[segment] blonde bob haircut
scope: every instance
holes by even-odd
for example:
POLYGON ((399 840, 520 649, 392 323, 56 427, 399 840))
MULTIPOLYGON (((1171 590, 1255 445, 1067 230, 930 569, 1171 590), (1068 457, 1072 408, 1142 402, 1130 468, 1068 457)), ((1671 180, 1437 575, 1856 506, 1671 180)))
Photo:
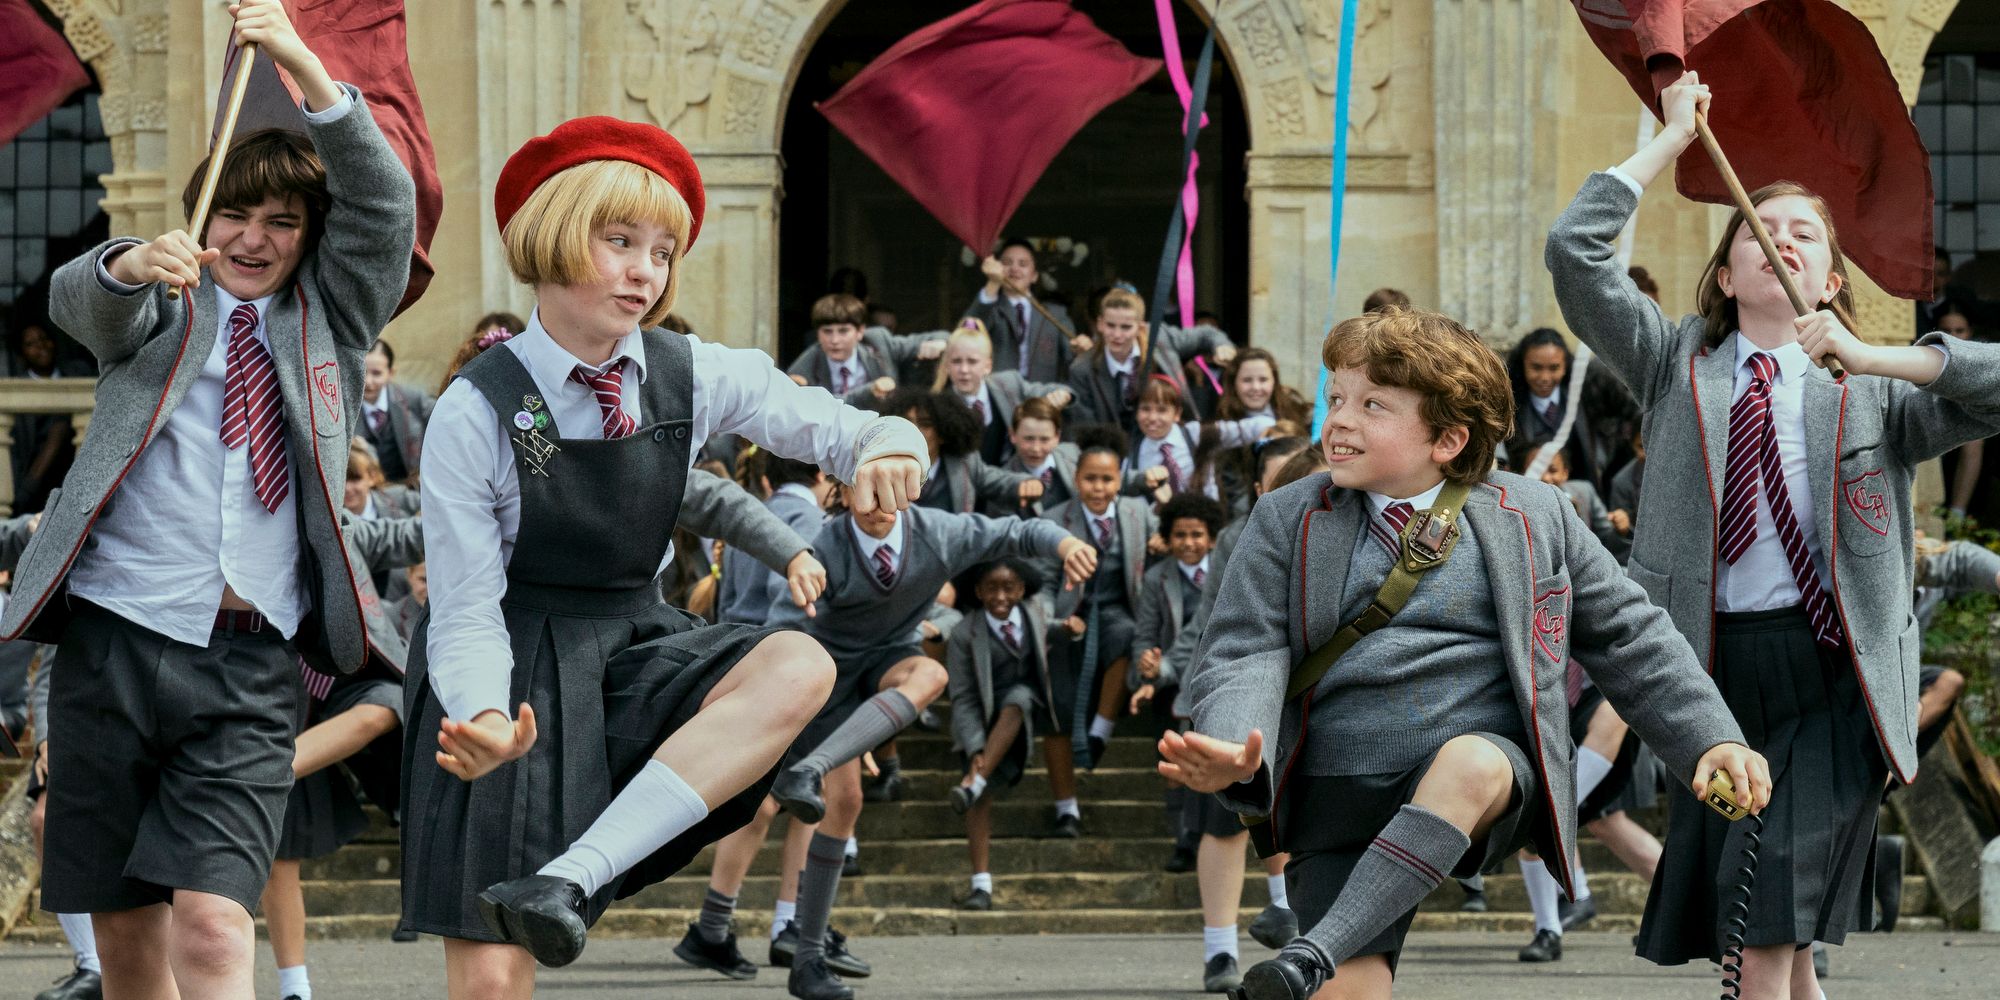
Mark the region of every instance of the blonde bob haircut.
MULTIPOLYGON (((944 354, 948 354, 953 347, 967 345, 976 347, 990 360, 993 356, 992 341, 984 323, 976 317, 966 317, 960 321, 959 325, 947 338, 944 354)), ((950 384, 946 366, 939 362, 931 389, 935 392, 942 391, 950 384)))
POLYGON ((656 222, 669 232, 674 244, 667 287, 638 323, 642 329, 658 326, 673 307, 692 220, 686 200, 666 179, 644 167, 622 160, 594 160, 567 168, 546 179, 529 196, 501 233, 509 268, 519 281, 529 284, 579 285, 598 280, 590 249, 591 236, 606 225, 656 222))

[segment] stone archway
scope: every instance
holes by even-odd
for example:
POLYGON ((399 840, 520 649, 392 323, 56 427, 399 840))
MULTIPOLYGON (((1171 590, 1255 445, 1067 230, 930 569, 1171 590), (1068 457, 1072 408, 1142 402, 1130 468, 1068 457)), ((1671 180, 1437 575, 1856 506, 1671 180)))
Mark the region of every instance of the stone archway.
POLYGON ((160 233, 167 227, 166 142, 170 116, 167 96, 168 0, 45 0, 48 8, 63 21, 65 35, 76 52, 95 71, 101 90, 100 115, 111 145, 113 170, 99 180, 106 193, 102 205, 113 233, 160 233))
MULTIPOLYGON (((662 0, 629 0, 645 29, 637 62, 627 62, 618 85, 627 110, 642 112, 683 138, 702 161, 714 225, 724 233, 714 257, 688 266, 706 268, 703 281, 689 283, 687 315, 724 338, 767 348, 776 344, 777 214, 783 193, 780 155, 784 111, 808 51, 849 0, 752 0, 733 13, 714 0, 674 5, 662 0)), ((1319 324, 1329 276, 1305 262, 1327 259, 1327 229, 1308 222, 1326 214, 1337 7, 1325 0, 1259 0, 1224 4, 1217 42, 1242 87, 1250 119, 1248 190, 1251 213, 1251 321, 1261 343, 1291 355, 1304 347, 1299 320, 1310 306, 1310 325, 1319 324)), ((1387 0, 1365 0, 1363 34, 1376 33, 1380 44, 1360 47, 1369 63, 1358 73, 1354 179, 1359 186, 1407 187, 1428 169, 1421 150, 1400 147, 1392 121, 1399 112, 1390 86, 1393 41, 1420 44, 1422 25, 1397 25, 1387 0)), ((1217 0, 1188 0, 1203 19, 1213 22, 1217 0)))

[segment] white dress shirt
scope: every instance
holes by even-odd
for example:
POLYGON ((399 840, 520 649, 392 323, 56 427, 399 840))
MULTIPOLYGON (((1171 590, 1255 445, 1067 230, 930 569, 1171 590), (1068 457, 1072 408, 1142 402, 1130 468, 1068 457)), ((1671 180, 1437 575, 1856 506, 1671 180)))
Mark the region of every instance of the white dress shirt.
MULTIPOLYGON (((197 379, 128 472, 113 499, 100 514, 67 579, 70 592, 135 623, 181 642, 207 647, 226 586, 260 611, 288 638, 294 635, 309 601, 301 571, 295 470, 297 462, 289 436, 286 441, 287 476, 293 483, 276 511, 267 511, 256 495, 246 446, 225 450, 220 439, 231 315, 241 302, 210 278, 216 296, 218 333, 197 379)), ((303 110, 307 120, 319 125, 341 119, 355 107, 351 89, 342 85, 340 100, 322 112, 303 110)), ((107 290, 130 296, 147 287, 115 280, 100 256, 96 277, 107 290)), ((257 340, 270 349, 265 323, 270 296, 250 303, 258 310, 257 340)))
MULTIPOLYGON (((1176 562, 1177 568, 1190 584, 1194 583, 1195 572, 1199 571, 1203 574, 1205 580, 1209 565, 1209 557, 1205 554, 1200 561, 1194 564, 1188 564, 1184 562, 1176 562)), ((1167 529, 1171 532, 1171 525, 1167 529)))
POLYGON ((1559 424, 1562 414, 1560 407, 1560 395, 1559 391, 1546 396, 1535 395, 1531 392, 1529 396, 1533 408, 1538 417, 1546 421, 1552 419, 1559 424), (1551 407, 1556 407, 1554 413, 1550 413, 1551 407))
MULTIPOLYGON (((267 511, 256 495, 247 445, 229 450, 220 442, 231 315, 242 302, 210 280, 216 302, 218 333, 198 376, 153 441, 145 448, 92 528, 91 543, 82 549, 68 577, 69 591, 128 620, 180 642, 207 647, 226 586, 266 616, 287 637, 293 636, 309 602, 301 569, 294 445, 287 434, 285 475, 293 484, 275 511, 267 511)), ((260 317, 253 336, 270 350, 265 321, 271 296, 251 302, 260 317)))
MULTIPOLYGON (((1825 555, 1817 539, 1817 519, 1808 460, 1803 409, 1804 378, 1811 362, 1795 341, 1770 352, 1778 366, 1775 383, 1770 387, 1770 415, 1785 484, 1796 521, 1823 585, 1829 584, 1825 555)), ((1718 559, 1716 565, 1715 609, 1721 612, 1757 611, 1798 605, 1802 599, 1759 475, 1756 492, 1756 538, 1733 565, 1718 559)), ((1731 339, 1736 360, 1732 405, 1748 391, 1752 376, 1750 358, 1761 350, 1738 332, 1731 339)))
POLYGON ((366 496, 364 507, 356 516, 361 520, 372 521, 379 519, 380 515, 374 491, 371 490, 366 496))
POLYGON ((1171 444, 1175 463, 1182 477, 1182 481, 1176 488, 1183 488, 1195 477, 1194 449, 1190 442, 1199 431, 1199 424, 1195 423, 1193 432, 1180 425, 1171 426, 1163 438, 1142 437, 1136 457, 1135 466, 1141 470, 1165 466, 1163 446, 1171 444))
POLYGON ((1441 492, 1444 482, 1442 478, 1438 483, 1423 492, 1407 498, 1392 498, 1384 494, 1371 491, 1366 492, 1374 514, 1378 519, 1391 504, 1400 502, 1409 504, 1414 512, 1420 512, 1433 506, 1441 492))
MULTIPOLYGON (((499 603, 507 590, 506 569, 520 524, 520 488, 514 449, 487 397, 461 378, 440 396, 425 435, 421 484, 432 614, 428 643, 431 683, 449 718, 468 720, 489 709, 510 713, 511 646, 499 603)), ((818 464, 836 479, 851 481, 857 464, 852 444, 873 415, 844 405, 822 389, 795 385, 762 351, 730 348, 689 337, 692 348, 690 466, 708 437, 725 433, 738 434, 781 456, 818 464)), ((567 439, 602 439, 601 413, 592 391, 569 377, 580 361, 549 337, 535 313, 524 332, 495 347, 514 352, 534 380, 558 428, 567 439)), ((643 340, 636 332, 620 340, 612 356, 630 358, 621 385, 621 407, 636 420, 639 416, 641 387, 648 373, 643 340)), ((605 497, 606 506, 621 510, 621 498, 605 497)), ((648 517, 648 512, 624 511, 622 518, 648 517)), ((662 570, 673 558, 671 545, 661 560, 662 570)))
POLYGON ((1102 354, 1108 370, 1115 380, 1119 374, 1135 375, 1136 364, 1139 359, 1141 352, 1136 342, 1130 352, 1122 361, 1113 357, 1107 350, 1102 354))

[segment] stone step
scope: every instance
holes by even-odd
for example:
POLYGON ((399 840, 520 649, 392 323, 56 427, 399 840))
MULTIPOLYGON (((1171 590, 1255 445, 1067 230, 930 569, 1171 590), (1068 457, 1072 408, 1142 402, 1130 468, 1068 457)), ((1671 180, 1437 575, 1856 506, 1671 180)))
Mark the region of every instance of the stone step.
MULTIPOLYGON (((1184 934, 1197 941, 1202 921, 1200 910, 1092 910, 968 912, 942 908, 897 911, 844 907, 834 910, 833 924, 856 938, 929 934, 996 935, 1065 933, 1086 934, 1184 934)), ((662 962, 670 962, 669 949, 698 915, 697 909, 612 909, 592 931, 593 938, 660 939, 662 962)), ((1526 914, 1427 912, 1417 914, 1413 928, 1420 931, 1490 931, 1529 936, 1533 919, 1526 914)), ((312 939, 387 939, 398 918, 385 914, 308 917, 307 934, 312 939)), ((38 914, 16 926, 8 941, 56 946, 62 942, 61 930, 50 915, 38 914)), ((736 916, 746 955, 760 962, 764 957, 758 944, 768 932, 771 911, 743 910, 736 916)), ((1635 933, 1640 919, 1636 914, 1601 915, 1588 929, 1602 932, 1635 933)), ((1904 916, 1898 932, 1936 932, 1946 929, 1940 918, 1904 916)), ((1239 913, 1239 926, 1247 927, 1258 911, 1245 906, 1239 913)))
MULTIPOLYGON (((990 867, 997 872, 1158 872, 1171 854, 1172 842, 1167 836, 1119 837, 1093 834, 1076 839, 1047 839, 1036 836, 996 837, 990 844, 990 867)), ((963 834, 934 838, 864 840, 861 845, 862 871, 871 875, 959 874, 967 870, 967 850, 963 834)), ((400 849, 392 843, 355 843, 329 856, 302 862, 302 877, 308 880, 395 878, 400 875, 400 849)), ((787 824, 774 822, 771 836, 751 867, 751 875, 779 875, 781 862, 779 846, 787 824)), ((1622 872, 1624 867, 1602 843, 1586 838, 1581 845, 1585 865, 1593 874, 1622 872)), ((713 848, 708 848, 689 864, 689 872, 706 873, 712 864, 713 848)), ((1510 860, 1501 874, 1518 875, 1518 867, 1510 860)), ((1252 871, 1261 871, 1254 859, 1248 864, 1252 871)))
MULTIPOLYGON (((1079 799, 1085 802, 1096 800, 1161 800, 1166 787, 1164 780, 1153 767, 1127 768, 1106 766, 1091 772, 1080 771, 1076 774, 1079 799)), ((902 801, 943 801, 951 789, 960 785, 964 775, 963 770, 911 770, 906 768, 901 775, 907 780, 902 801)), ((1018 785, 1010 789, 992 789, 988 792, 998 801, 1014 800, 1053 801, 1047 774, 1037 766, 1026 772, 1018 785)), ((866 808, 876 808, 883 804, 870 802, 866 808)), ((864 783, 872 783, 873 779, 864 779, 864 783)))
MULTIPOLYGON (((1199 887, 1194 873, 995 873, 994 900, 996 911, 1174 910, 1200 908, 1199 887)), ((890 911, 950 908, 969 890, 966 872, 936 875, 869 875, 841 880, 838 906, 890 911)), ((319 916, 393 914, 400 909, 400 883, 390 878, 303 882, 307 912, 319 916)), ((690 872, 647 888, 634 897, 614 905, 613 910, 698 910, 706 887, 705 873, 690 872)), ((1634 874, 1618 873, 1592 876, 1592 890, 1600 914, 1637 916, 1644 911, 1648 885, 1634 874)), ((1486 890, 1490 914, 1521 914, 1529 909, 1519 875, 1489 876, 1486 890)), ((1428 913, 1457 913, 1464 896, 1449 882, 1426 899, 1419 909, 1428 913)), ((1913 914, 1927 911, 1931 903, 1928 882, 1921 876, 1905 876, 1904 907, 1913 914)), ((769 875, 748 877, 739 895, 748 901, 775 899, 779 879, 769 875)), ((1268 903, 1264 880, 1254 875, 1246 878, 1241 905, 1255 909, 1268 903)))
MULTIPOLYGON (((914 734, 906 732, 896 740, 902 766, 907 770, 935 770, 962 773, 962 762, 952 749, 950 739, 942 734, 922 732, 914 734)), ((1151 769, 1157 761, 1157 739, 1143 736, 1114 736, 1108 743, 1103 756, 1098 763, 1099 768, 1138 769, 1151 769)), ((1031 756, 1031 763, 1040 763, 1040 750, 1038 746, 1031 756)), ((1087 773, 1079 766, 1079 774, 1087 773)))

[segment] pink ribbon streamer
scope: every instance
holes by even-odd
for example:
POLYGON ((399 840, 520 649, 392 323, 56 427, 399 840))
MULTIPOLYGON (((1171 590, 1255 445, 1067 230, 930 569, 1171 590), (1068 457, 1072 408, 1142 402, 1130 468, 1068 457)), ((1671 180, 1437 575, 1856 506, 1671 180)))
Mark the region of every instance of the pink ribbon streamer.
MULTIPOLYGON (((1191 256, 1191 239, 1199 209, 1199 197, 1195 179, 1200 157, 1196 154, 1190 158, 1188 173, 1180 195, 1185 218, 1184 235, 1176 270, 1176 285, 1180 324, 1184 327, 1193 326, 1195 287, 1191 256)), ((1192 89, 1186 76, 1174 16, 1174 0, 1155 0, 1156 15, 1162 40, 1164 62, 1182 108, 1181 121, 1184 125, 1192 99, 1192 89)), ((1209 122, 1204 110, 1201 121, 1204 128, 1209 122)))

